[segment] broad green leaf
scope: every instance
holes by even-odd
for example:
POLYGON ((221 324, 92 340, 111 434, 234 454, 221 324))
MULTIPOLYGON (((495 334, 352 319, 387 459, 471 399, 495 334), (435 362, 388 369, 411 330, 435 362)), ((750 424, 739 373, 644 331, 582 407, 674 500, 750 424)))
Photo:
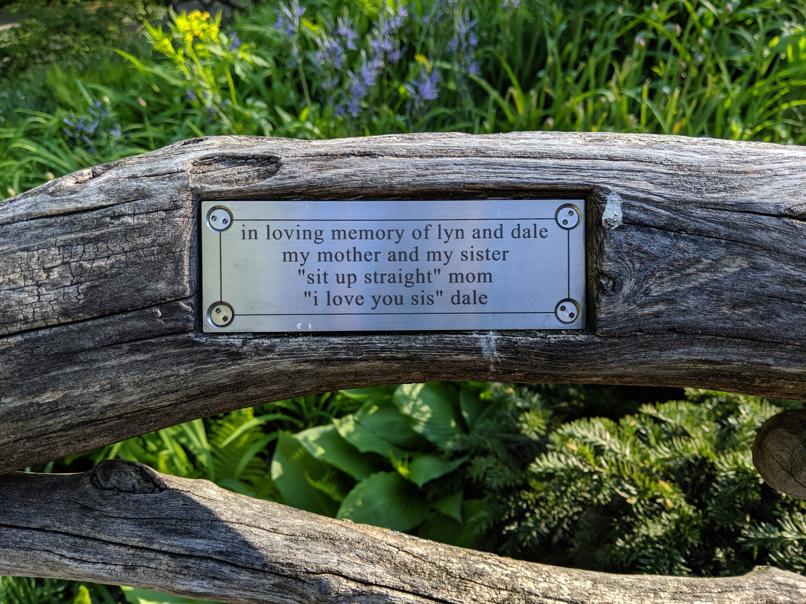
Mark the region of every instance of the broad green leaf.
POLYGON ((129 604, 214 604, 212 601, 183 598, 183 597, 143 588, 138 588, 127 586, 120 586, 124 593, 124 597, 129 604))
POLYGON ((389 402, 367 402, 355 413, 334 421, 340 435, 361 452, 372 452, 377 453, 387 458, 402 458, 405 454, 404 449, 420 449, 428 444, 415 433, 393 403, 389 402))
POLYGON ((441 499, 440 499, 433 503, 433 507, 440 512, 445 515, 452 518, 458 522, 462 522, 463 491, 458 491, 441 499))
POLYGON ((489 403, 482 402, 477 393, 465 386, 460 389, 460 396, 459 396, 461 412, 464 419, 468 427, 472 430, 477 420, 484 413, 489 403))
POLYGON ((405 384, 398 387, 394 395, 394 401, 396 406, 405 417, 413 430, 438 446, 444 447, 461 434, 458 413, 454 403, 456 398, 454 390, 447 384, 435 382, 422 384, 405 384))
POLYGON ((393 391, 389 386, 377 386, 375 387, 367 387, 342 390, 338 391, 339 394, 354 400, 366 401, 370 400, 377 403, 383 401, 391 399, 393 391))
POLYGON ((359 422, 377 435, 382 437, 398 447, 405 449, 418 449, 427 444, 422 439, 410 426, 406 419, 400 412, 396 405, 390 401, 366 404, 358 411, 356 415, 359 422))
POLYGON ((459 522, 453 517, 449 517, 438 512, 431 514, 416 533, 419 537, 467 548, 476 548, 478 544, 478 538, 482 534, 484 522, 487 516, 486 506, 482 500, 467 500, 462 505, 462 517, 465 522, 459 522))
POLYGON ((462 515, 465 523, 471 525, 478 527, 481 527, 487 520, 489 516, 489 512, 487 504, 483 499, 469 499, 464 501, 462 508, 462 515))
POLYGON ((417 532, 417 536, 433 541, 466 547, 472 547, 475 543, 475 536, 472 531, 459 522, 438 512, 435 512, 430 515, 417 532))
POLYGON ((316 513, 332 516, 338 511, 340 496, 345 487, 343 478, 334 467, 313 457, 297 438, 289 433, 283 432, 279 437, 271 466, 272 479, 280 492, 285 503, 292 506, 316 513))
POLYGON ((376 453, 386 458, 399 458, 403 456, 404 452, 385 439, 377 435, 364 425, 359 422, 355 413, 342 418, 333 420, 339 434, 343 438, 362 453, 376 453))
POLYGON ((400 531, 409 531, 423 522, 428 515, 429 505, 425 498, 412 483, 408 482, 394 472, 374 474, 356 485, 345 498, 338 512, 338 517, 400 531))
POLYGON ((334 466, 352 476, 357 480, 361 480, 382 469, 373 459, 366 455, 362 455, 356 448, 340 436, 335 425, 327 425, 312 428, 296 434, 295 436, 313 457, 334 466))
POLYGON ((416 455, 408 466, 408 478, 420 487, 430 481, 446 474, 461 466, 466 461, 466 457, 456 459, 452 461, 438 455, 430 454, 423 454, 421 455, 416 455))

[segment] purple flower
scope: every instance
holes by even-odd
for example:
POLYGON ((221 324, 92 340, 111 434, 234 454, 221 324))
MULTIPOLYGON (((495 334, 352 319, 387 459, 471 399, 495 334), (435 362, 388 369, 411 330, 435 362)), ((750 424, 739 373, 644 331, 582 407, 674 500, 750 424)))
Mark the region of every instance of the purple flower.
POLYGON ((475 55, 479 40, 476 30, 477 26, 477 20, 471 19, 466 15, 462 13, 456 22, 455 30, 454 34, 448 43, 448 47, 451 53, 455 55, 455 63, 463 67, 468 75, 473 76, 478 76, 480 72, 480 67, 475 55))
POLYGON ((356 43, 357 33, 347 19, 343 17, 339 17, 337 24, 337 35, 343 38, 345 47, 349 50, 353 51, 357 49, 356 43))
POLYGON ((322 88, 326 91, 332 91, 338 86, 339 82, 338 75, 336 74, 328 74, 323 78, 322 83, 322 88))
POLYGON ((234 51, 238 50, 242 44, 237 32, 232 32, 230 39, 229 50, 234 51))
POLYGON ((369 42, 371 55, 382 61, 387 59, 392 63, 396 63, 402 58, 403 54, 399 37, 399 33, 403 26, 408 15, 408 11, 403 7, 399 7, 396 13, 382 17, 379 24, 374 30, 369 42))
POLYGON ((333 38, 328 36, 321 36, 318 41, 319 47, 314 56, 314 64, 318 67, 331 68, 337 70, 341 69, 344 65, 345 59, 345 52, 339 42, 333 38))
POLYGON ((439 84, 441 77, 438 69, 434 68, 429 74, 424 69, 421 73, 419 78, 412 83, 406 85, 406 89, 412 97, 416 106, 426 101, 432 101, 437 99, 439 92, 439 84))
POLYGON ((449 47, 452 52, 463 51, 471 51, 475 49, 478 44, 478 38, 475 29, 477 24, 477 20, 471 20, 464 15, 461 15, 458 20, 455 33, 449 43, 449 47))
POLYGON ((289 4, 282 6, 275 23, 275 28, 283 32, 289 38, 296 36, 299 30, 300 21, 306 10, 305 7, 301 6, 298 0, 292 0, 289 4))
POLYGON ((369 88, 374 85, 377 77, 380 71, 381 64, 377 61, 368 62, 366 61, 361 65, 360 72, 360 78, 365 87, 369 88))
POLYGON ((352 96, 349 101, 346 107, 346 112, 350 114, 354 118, 358 117, 360 113, 361 108, 360 103, 360 98, 356 96, 352 96))
MULTIPOLYGON (((381 16, 371 33, 367 42, 367 51, 362 53, 362 59, 357 69, 350 71, 345 80, 350 81, 346 97, 336 108, 337 115, 349 115, 355 118, 361 114, 364 101, 377 82, 386 64, 394 64, 400 61, 404 54, 400 39, 400 33, 408 17, 408 12, 405 7, 400 7, 394 12, 387 12, 381 16)), ((346 56, 348 50, 357 50, 357 34, 351 22, 344 16, 337 20, 336 37, 343 42, 343 51, 346 56)), ((342 61, 346 63, 346 57, 342 61)))
POLYGON ((347 113, 353 117, 358 117, 361 111, 361 103, 367 95, 369 91, 375 84, 383 66, 382 62, 379 58, 369 59, 365 57, 361 64, 360 69, 356 72, 350 72, 349 77, 351 82, 349 92, 349 96, 347 100, 337 111, 340 115, 347 113))

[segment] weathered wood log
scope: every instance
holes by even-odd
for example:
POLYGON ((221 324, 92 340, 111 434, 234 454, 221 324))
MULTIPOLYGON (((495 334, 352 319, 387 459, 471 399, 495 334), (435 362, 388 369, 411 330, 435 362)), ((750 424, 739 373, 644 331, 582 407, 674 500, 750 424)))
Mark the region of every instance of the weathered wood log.
POLYGON ((103 463, 87 474, 61 475, 12 474, 0 478, 0 574, 60 577, 154 588, 188 596, 226 602, 560 602, 571 604, 663 602, 738 603, 800 603, 806 600, 806 577, 768 567, 740 577, 710 579, 652 576, 626 576, 540 565, 435 543, 384 529, 325 518, 291 508, 230 493, 207 482, 160 475, 143 465, 117 461, 103 463))
POLYGON ((309 142, 275 139, 226 137, 185 141, 156 152, 89 169, 53 181, 0 206, 0 471, 7 471, 221 411, 310 392, 384 382, 461 379, 700 386, 788 397, 806 397, 806 148, 673 137, 604 134, 528 133, 484 137, 453 134, 400 136, 309 142), (278 336, 202 334, 199 323, 199 201, 213 199, 497 198, 584 195, 588 208, 588 328, 581 332, 532 331, 278 336))
POLYGON ((794 497, 806 499, 806 409, 784 411, 773 416, 764 423, 758 431, 752 449, 753 463, 765 481, 775 489, 794 497))

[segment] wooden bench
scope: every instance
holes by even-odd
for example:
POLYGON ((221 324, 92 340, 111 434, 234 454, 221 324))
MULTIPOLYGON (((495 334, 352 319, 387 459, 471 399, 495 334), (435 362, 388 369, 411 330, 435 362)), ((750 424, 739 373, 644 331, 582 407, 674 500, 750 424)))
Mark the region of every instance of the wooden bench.
MULTIPOLYGON (((806 148, 646 135, 526 133, 490 136, 431 134, 306 142, 281 139, 226 137, 187 140, 154 152, 69 174, 0 205, 0 472, 9 472, 199 417, 307 393, 382 383, 473 379, 527 382, 695 386, 790 398, 806 398, 806 148), (204 333, 200 280, 200 206, 206 200, 472 199, 532 199, 545 197, 585 199, 587 320, 583 329, 280 334, 204 333)), ((0 479, 0 574, 47 576, 138 585, 219 601, 484 601, 640 602, 644 601, 806 602, 806 578, 782 571, 762 568, 744 577, 713 579, 618 576, 531 564, 429 542, 387 530, 338 521, 229 493, 206 482, 163 476, 137 463, 107 462, 83 475, 8 474, 0 479)), ((806 493, 802 414, 790 413, 767 426, 756 447, 756 463, 771 484, 800 496, 806 493)))

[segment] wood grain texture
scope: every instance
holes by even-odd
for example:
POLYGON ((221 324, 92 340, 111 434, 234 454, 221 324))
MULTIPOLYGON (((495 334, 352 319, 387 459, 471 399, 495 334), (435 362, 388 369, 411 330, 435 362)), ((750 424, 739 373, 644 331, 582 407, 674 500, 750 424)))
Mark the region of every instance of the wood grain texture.
POLYGON ((806 499, 806 409, 782 411, 767 420, 758 431, 752 449, 753 463, 767 484, 780 491, 797 498, 806 499))
POLYGON ((222 602, 317 602, 452 603, 537 602, 575 604, 701 603, 794 604, 806 601, 806 577, 772 568, 760 568, 742 577, 707 579, 677 577, 616 575, 534 564, 435 543, 388 530, 336 520, 227 492, 208 482, 164 476, 136 463, 116 461, 103 463, 90 473, 75 475, 12 474, 0 478, 0 528, 0 574, 70 578, 116 584, 124 583, 222 602))
POLYGON ((300 394, 375 383, 446 379, 496 379, 523 382, 561 382, 697 386, 806 399, 806 148, 646 135, 525 133, 491 136, 431 134, 320 141, 233 137, 188 140, 154 152, 62 177, 0 205, 0 409, 0 473, 201 416, 300 394), (199 320, 198 207, 204 199, 517 198, 582 194, 588 201, 588 330, 581 332, 534 331, 260 336, 202 335, 199 320))

